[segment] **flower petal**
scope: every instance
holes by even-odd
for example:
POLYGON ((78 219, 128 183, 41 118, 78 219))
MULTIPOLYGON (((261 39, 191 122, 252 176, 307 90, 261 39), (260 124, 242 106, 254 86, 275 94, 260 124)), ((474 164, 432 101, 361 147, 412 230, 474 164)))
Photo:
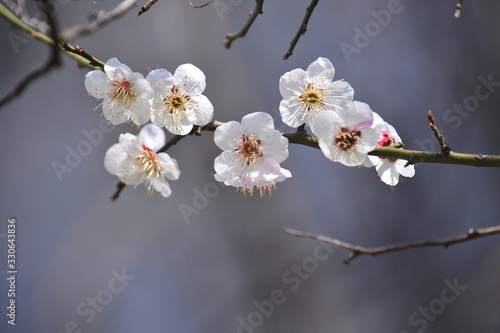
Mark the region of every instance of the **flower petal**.
POLYGON ((127 65, 120 63, 116 57, 113 58, 109 59, 106 63, 104 67, 104 70, 108 77, 112 80, 122 80, 128 77, 133 73, 131 69, 127 65))
POLYGON ((130 118, 136 125, 140 126, 146 123, 150 120, 150 103, 145 99, 138 99, 132 106, 132 108, 133 112, 129 112, 130 116, 130 118))
POLYGON ((212 120, 214 112, 213 106, 207 97, 203 95, 199 95, 191 97, 190 103, 195 105, 192 110, 186 111, 189 121, 195 125, 202 126, 208 124, 212 120))
POLYGON ((242 128, 243 126, 243 131, 247 134, 255 133, 260 132, 263 130, 274 130, 274 122, 271 115, 267 113, 263 112, 253 112, 255 113, 248 114, 243 117, 241 123, 242 128))
POLYGON ((318 59, 309 65, 306 71, 307 73, 311 78, 316 77, 323 77, 325 81, 326 80, 330 81, 333 79, 335 72, 334 66, 332 64, 329 59, 323 57, 319 57, 318 59))
POLYGON ((243 128, 238 122, 234 121, 229 122, 225 123, 216 128, 214 135, 214 142, 220 149, 225 150, 231 150, 237 147, 237 145, 234 140, 238 138, 243 134, 243 128))
POLYGON ((303 82, 308 80, 309 76, 303 69, 298 68, 293 70, 282 75, 279 82, 279 89, 281 94, 283 98, 298 97, 303 91, 305 85, 307 85, 303 82))
POLYGON ((155 152, 165 145, 166 141, 166 136, 164 130, 152 124, 148 124, 143 127, 139 133, 139 140, 148 147, 155 152))
POLYGON ((110 147, 105 154, 104 163, 105 168, 110 174, 114 175, 118 175, 119 171, 121 167, 120 162, 127 158, 127 153, 123 150, 121 145, 118 143, 110 147))
POLYGON ((156 157, 156 161, 160 164, 163 176, 170 180, 175 180, 179 179, 181 173, 176 160, 172 158, 166 153, 158 153, 156 157))
POLYGON ((182 85, 182 88, 188 91, 191 95, 201 94, 205 90, 206 86, 206 79, 204 73, 200 69, 195 66, 191 64, 183 64, 178 67, 175 72, 174 75, 177 84, 182 85))
POLYGON ((95 71, 88 72, 85 76, 85 87, 89 95, 99 99, 106 98, 108 91, 111 87, 111 86, 106 75, 103 71, 99 70, 93 70, 95 71))

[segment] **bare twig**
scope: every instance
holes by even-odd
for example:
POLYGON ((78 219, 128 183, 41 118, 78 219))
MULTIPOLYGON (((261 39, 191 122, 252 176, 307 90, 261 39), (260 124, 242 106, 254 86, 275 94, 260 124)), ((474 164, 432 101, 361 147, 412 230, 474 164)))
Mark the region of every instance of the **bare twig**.
MULTIPOLYGON (((141 15, 150 9, 158 0, 149 0, 144 6, 140 8, 137 15, 141 15)), ((187 0, 188 4, 194 8, 202 8, 208 5, 214 1, 212 0, 207 2, 201 5, 197 5, 193 4, 190 0, 187 0)))
POLYGON ((88 61, 88 65, 92 68, 98 68, 104 71, 104 69, 105 63, 94 57, 88 53, 83 49, 77 45, 74 46, 74 47, 64 42, 62 42, 59 44, 62 49, 68 53, 70 53, 87 60, 88 61))
POLYGON ((148 11, 158 0, 149 0, 145 5, 140 8, 137 15, 139 16, 148 11))
MULTIPOLYGON (((51 54, 44 64, 34 69, 23 77, 14 87, 11 91, 6 93, 0 100, 0 109, 5 105, 21 94, 32 82, 48 73, 53 69, 60 66, 61 62, 60 60, 59 49, 57 42, 51 45, 51 54)), ((50 0, 40 0, 39 5, 42 11, 46 14, 48 23, 50 27, 50 34, 53 41, 60 41, 56 17, 50 14, 50 0)))
POLYGON ((248 20, 244 26, 238 31, 234 33, 229 33, 227 34, 225 39, 224 44, 226 48, 230 48, 231 45, 233 41, 237 39, 245 36, 248 30, 251 26, 259 14, 263 14, 263 9, 262 11, 264 0, 256 0, 256 4, 253 10, 249 13, 249 17, 248 20))
POLYGON ((126 184, 122 182, 119 182, 116 186, 116 190, 114 194, 112 195, 111 200, 112 201, 116 201, 121 193, 121 191, 125 188, 126 184))
POLYGON ((186 1, 194 8, 202 8, 208 5, 214 1, 212 0, 211 0, 201 5, 196 5, 189 0, 186 1))
POLYGON ((441 148, 441 154, 445 155, 449 155, 451 150, 451 147, 447 144, 446 143, 444 137, 440 132, 437 126, 436 125, 435 118, 431 110, 430 111, 429 109, 428 114, 429 125, 441 148))
POLYGON ((335 245, 351 251, 344 261, 348 265, 351 260, 360 255, 374 255, 414 248, 437 246, 447 247, 454 244, 494 234, 500 233, 500 225, 487 228, 472 228, 468 229, 467 233, 461 235, 438 239, 426 240, 422 240, 405 243, 395 244, 372 248, 368 248, 344 242, 337 239, 315 234, 303 232, 288 228, 283 228, 284 232, 289 233, 295 236, 314 239, 335 245))
POLYGON ((106 13, 100 16, 88 25, 78 25, 71 28, 65 29, 61 34, 62 39, 66 41, 70 41, 75 39, 81 36, 89 35, 95 32, 99 29, 125 14, 129 9, 135 5, 136 0, 124 0, 113 9, 106 13))
POLYGON ((289 58, 293 53, 293 51, 300 37, 301 36, 305 34, 307 30, 307 25, 311 15, 319 0, 312 0, 310 4, 306 9, 306 13, 300 26, 295 36, 292 40, 289 48, 287 52, 283 57, 282 59, 285 60, 289 58))

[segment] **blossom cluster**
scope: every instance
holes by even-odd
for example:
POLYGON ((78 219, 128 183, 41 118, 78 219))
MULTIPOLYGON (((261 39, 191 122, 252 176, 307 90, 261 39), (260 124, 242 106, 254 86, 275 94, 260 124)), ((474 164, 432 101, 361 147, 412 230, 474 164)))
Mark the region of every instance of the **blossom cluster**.
POLYGON ((319 146, 324 155, 332 161, 341 163, 347 166, 356 166, 375 167, 382 181, 387 184, 393 186, 399 182, 399 175, 411 178, 415 173, 413 165, 406 165, 406 161, 367 155, 378 146, 392 146, 402 142, 394 128, 383 120, 377 113, 373 112, 367 104, 353 100, 354 90, 348 83, 342 80, 332 81, 335 71, 333 65, 328 59, 321 57, 309 65, 308 70, 296 69, 284 74, 280 80, 279 87, 283 99, 280 105, 280 112, 284 123, 292 127, 308 125, 319 141, 319 146))
MULTIPOLYGON (((184 135, 191 133, 195 126, 204 126, 212 121, 214 109, 208 98, 203 95, 206 85, 205 74, 192 64, 181 64, 172 75, 167 69, 154 69, 146 77, 133 71, 113 57, 106 63, 103 71, 97 70, 86 73, 85 86, 89 95, 102 100, 101 106, 106 119, 114 125, 130 122, 140 126, 150 121, 137 135, 121 134, 118 142, 107 151, 104 163, 107 171, 116 176, 126 185, 144 185, 151 196, 155 190, 167 197, 172 193, 167 180, 178 180, 180 173, 176 160, 160 150, 166 141, 163 127, 173 134, 184 135)), ((401 160, 367 155, 378 146, 394 146, 402 142, 394 128, 386 122, 366 104, 353 100, 354 91, 350 84, 343 80, 333 81, 335 70, 329 59, 320 57, 305 69, 295 69, 282 75, 279 81, 279 90, 283 98, 279 106, 282 122, 302 132, 307 124, 318 140, 320 149, 329 160, 349 166, 375 167, 382 182, 392 186, 398 184, 399 176, 412 177, 415 172, 413 166, 401 160)), ((252 196, 255 189, 262 195, 274 189, 277 183, 291 177, 291 172, 279 166, 288 156, 288 139, 275 129, 273 118, 265 112, 254 112, 243 117, 241 122, 231 121, 221 124, 215 129, 214 142, 223 151, 214 161, 215 179, 252 196)))
POLYGON ((206 125, 213 117, 214 109, 207 97, 202 94, 206 87, 205 76, 201 70, 191 64, 184 64, 178 67, 173 75, 166 69, 156 69, 150 72, 145 79, 141 73, 133 72, 128 66, 120 63, 116 58, 112 58, 105 63, 104 71, 96 70, 86 73, 85 86, 89 95, 99 99, 103 99, 102 106, 103 114, 112 124, 117 125, 131 121, 140 126, 150 121, 157 126, 164 127, 173 134, 182 135, 188 134, 192 129, 194 125, 206 125))
POLYGON ((134 72, 126 65, 119 62, 117 58, 112 58, 105 63, 104 71, 96 70, 86 73, 85 86, 89 95, 103 100, 101 104, 104 117, 114 125, 131 122, 139 126, 151 121, 154 125, 150 124, 146 125, 137 136, 128 133, 120 135, 119 142, 107 150, 104 163, 107 171, 119 177, 120 181, 127 185, 144 185, 151 196, 155 189, 167 198, 171 193, 167 180, 177 180, 181 174, 176 161, 164 152, 157 153, 166 142, 165 133, 158 127, 164 127, 170 132, 177 135, 184 135, 190 133, 194 125, 202 126, 210 122, 213 116, 213 106, 206 96, 202 94, 206 87, 205 76, 201 70, 191 64, 182 64, 172 75, 167 69, 154 69, 145 78, 142 74, 134 72))

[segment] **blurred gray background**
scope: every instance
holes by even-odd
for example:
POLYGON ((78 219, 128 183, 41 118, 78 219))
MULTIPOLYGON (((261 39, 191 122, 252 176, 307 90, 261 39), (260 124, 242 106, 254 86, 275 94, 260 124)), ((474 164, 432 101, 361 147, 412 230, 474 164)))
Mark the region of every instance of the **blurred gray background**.
MULTIPOLYGON (((66 164, 67 147, 74 149, 86 139, 84 132, 99 129, 101 118, 92 109, 100 103, 87 95, 83 82, 86 70, 78 69, 70 58, 64 57, 64 67, 33 83, 20 97, 0 111, 1 184, 0 189, 0 273, 6 277, 7 218, 17 218, 17 326, 6 325, 7 281, 0 278, 1 332, 149 332, 215 333, 314 332, 500 332, 500 239, 498 235, 444 248, 417 249, 373 257, 358 257, 349 266, 342 263, 348 251, 321 247, 313 240, 296 238, 281 231, 284 226, 330 236, 356 244, 371 246, 460 234, 470 227, 485 227, 499 224, 500 169, 425 164, 416 166, 416 176, 392 188, 379 181, 375 169, 349 168, 329 162, 318 150, 291 144, 289 158, 281 165, 291 171, 294 177, 278 185, 271 197, 246 197, 229 187, 216 190, 211 177, 214 158, 220 153, 210 133, 184 139, 167 152, 179 162, 182 177, 171 185, 174 194, 165 200, 159 193, 149 198, 143 188, 126 188, 116 202, 109 201, 118 179, 104 171, 103 156, 121 133, 138 131, 129 125, 116 126, 59 182, 51 163, 66 164), (178 207, 192 204, 196 192, 213 191, 208 203, 186 223, 178 207), (268 305, 278 292, 280 304, 268 305), (448 286, 454 284, 463 286, 453 291, 448 286)), ((461 19, 454 19, 455 0, 403 0, 384 27, 375 21, 374 14, 398 4, 388 0, 320 1, 291 59, 281 60, 304 15, 308 1, 265 1, 264 11, 243 39, 236 40, 229 51, 221 45, 225 34, 240 29, 255 1, 218 0, 228 11, 218 12, 213 4, 195 10, 185 1, 160 1, 140 18, 133 11, 91 36, 75 42, 102 61, 115 57, 143 75, 160 66, 173 72, 181 63, 194 63, 208 76, 206 94, 215 106, 215 120, 238 120, 249 112, 265 111, 274 115, 277 129, 292 131, 281 123, 277 109, 281 98, 278 88, 279 76, 295 68, 305 68, 319 56, 328 57, 336 67, 336 79, 345 78, 355 89, 355 99, 367 103, 398 130, 408 149, 438 149, 428 126, 426 111, 431 109, 454 151, 500 155, 500 87, 491 87, 490 96, 460 115, 452 107, 473 101, 481 77, 500 83, 499 2, 465 1, 461 19), (355 45, 357 30, 371 29, 368 41, 347 58, 340 45, 355 45)), ((7 36, 9 32, 21 33, 0 19, 0 93, 6 92, 22 75, 47 58, 49 47, 26 37, 14 48, 7 36)), ((58 12, 62 27, 85 22, 89 13, 116 6, 118 0, 59 1, 58 12)))

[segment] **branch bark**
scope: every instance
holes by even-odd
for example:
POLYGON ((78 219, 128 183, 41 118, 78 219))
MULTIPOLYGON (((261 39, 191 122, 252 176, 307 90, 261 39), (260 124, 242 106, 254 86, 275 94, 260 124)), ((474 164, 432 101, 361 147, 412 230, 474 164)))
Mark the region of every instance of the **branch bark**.
POLYGON ((436 246, 440 246, 447 247, 454 244, 467 241, 478 238, 495 234, 500 233, 500 225, 486 228, 471 228, 467 230, 467 233, 460 235, 445 238, 428 240, 422 240, 405 243, 394 244, 371 248, 361 246, 352 244, 336 239, 320 235, 300 231, 289 228, 282 228, 283 231, 298 237, 310 238, 335 245, 351 251, 343 262, 348 264, 356 257, 362 255, 374 255, 416 248, 436 246))
MULTIPOLYGON (((423 163, 434 163, 449 164, 466 165, 480 167, 500 167, 500 156, 495 155, 469 154, 449 152, 448 154, 420 151, 409 150, 389 147, 377 147, 376 149, 369 153, 369 155, 407 160, 410 164, 423 163)), ((290 143, 300 144, 319 149, 318 139, 308 135, 302 135, 295 133, 284 133, 283 136, 287 137, 290 143)))
POLYGON ((308 22, 319 0, 312 0, 310 4, 306 9, 306 13, 300 26, 295 36, 292 40, 289 48, 287 52, 283 57, 282 60, 287 60, 293 53, 295 47, 300 37, 306 33, 307 29, 308 22))
MULTIPOLYGON (((50 0, 43 0, 39 2, 41 10, 46 14, 52 40, 51 51, 49 56, 45 63, 29 72, 8 92, 0 99, 0 109, 5 105, 21 94, 32 82, 48 73, 53 69, 60 66, 61 63, 58 44, 55 41, 60 41, 58 26, 56 18, 52 15, 50 15, 50 0)), ((0 4, 1 10, 9 11, 1 4, 0 4)), ((15 14, 9 13, 13 15, 15 14)))
POLYGON ((224 42, 224 44, 226 48, 230 48, 231 45, 233 41, 239 38, 244 37, 256 18, 259 14, 263 14, 263 6, 264 0, 256 0, 256 4, 254 9, 249 13, 249 17, 248 20, 244 26, 238 31, 234 33, 228 33, 224 42))
POLYGON ((124 0, 113 9, 102 15, 89 24, 85 25, 77 25, 71 28, 65 29, 61 34, 62 40, 67 41, 71 41, 79 37, 92 34, 104 26, 115 20, 125 14, 129 9, 135 5, 136 0, 124 0))

